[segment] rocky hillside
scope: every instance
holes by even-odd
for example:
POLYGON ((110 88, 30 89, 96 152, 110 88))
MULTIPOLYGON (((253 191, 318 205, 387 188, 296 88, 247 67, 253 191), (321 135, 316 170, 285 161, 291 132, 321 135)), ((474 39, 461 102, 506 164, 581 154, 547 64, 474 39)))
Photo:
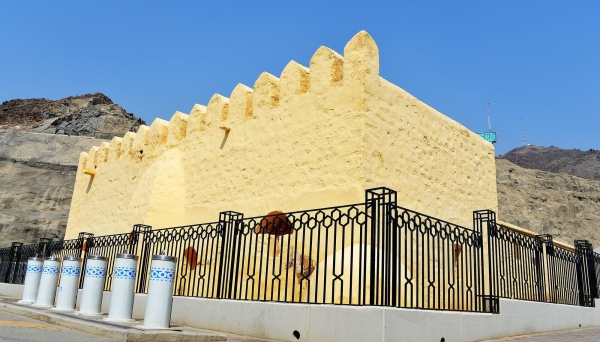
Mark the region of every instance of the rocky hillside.
POLYGON ((528 146, 514 149, 499 158, 508 160, 515 164, 528 169, 533 169, 557 173, 567 173, 582 178, 600 180, 600 150, 591 149, 587 151, 583 151, 575 149, 562 149, 555 147, 528 146))
POLYGON ((79 157, 79 153, 108 140, 95 139, 90 137, 110 139, 115 135, 122 136, 128 131, 135 131, 144 121, 127 112, 102 93, 70 97, 56 101, 42 99, 12 100, 3 102, 0 106, 0 247, 7 246, 13 241, 28 243, 38 242, 40 237, 54 237, 60 239, 64 236, 79 157))
POLYGON ((75 167, 52 168, 48 165, 43 166, 4 159, 0 159, 0 247, 8 246, 13 241, 20 241, 26 243, 38 242, 40 237, 56 238, 60 239, 64 236, 75 178, 75 167))
POLYGON ((86 151, 105 140, 23 132, 8 130, 0 130, 0 247, 9 244, 13 241, 32 243, 39 241, 39 237, 51 237, 62 238, 65 232, 80 151, 86 151))
MULTIPOLYGON (((500 220, 514 224, 541 234, 552 234, 556 240, 571 244, 576 239, 585 239, 593 243, 594 247, 600 246, 600 181, 581 178, 564 173, 557 173, 523 168, 504 159, 496 159, 499 211, 498 216, 500 220)), ((571 159, 564 162, 573 166, 576 171, 578 167, 571 159)))
POLYGON ((128 131, 137 131, 138 127, 146 122, 127 112, 105 95, 100 93, 68 97, 55 101, 44 99, 15 99, 3 102, 0 106, 0 128, 44 133, 83 136, 100 137, 109 139, 116 135, 121 136, 128 131))

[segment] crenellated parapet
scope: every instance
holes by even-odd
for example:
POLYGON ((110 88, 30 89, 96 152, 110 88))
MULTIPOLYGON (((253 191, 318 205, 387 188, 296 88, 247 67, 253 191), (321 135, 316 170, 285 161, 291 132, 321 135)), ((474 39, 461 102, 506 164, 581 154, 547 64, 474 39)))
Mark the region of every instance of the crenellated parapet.
POLYGON ((87 156, 85 164, 83 166, 83 173, 88 174, 86 175, 94 176, 96 172, 96 168, 98 165, 98 155, 99 147, 95 146, 93 146, 88 153, 87 156))
MULTIPOLYGON (((310 60, 310 69, 292 61, 285 67, 279 78, 266 72, 261 73, 255 82, 253 88, 240 84, 234 88, 229 98, 219 94, 214 94, 206 106, 195 104, 189 114, 175 112, 169 121, 155 118, 150 127, 141 125, 137 133, 128 132, 123 138, 115 138, 110 144, 106 143, 94 150, 93 161, 87 169, 95 168, 100 163, 117 162, 123 154, 134 161, 150 162, 170 147, 176 146, 189 135, 217 129, 227 132, 236 127, 242 126, 247 121, 257 117, 270 115, 273 109, 288 105, 293 98, 309 93, 319 96, 332 92, 332 88, 341 88, 345 83, 364 82, 367 76, 377 76, 379 71, 379 56, 378 49, 373 39, 366 32, 361 31, 346 44, 343 56, 329 48, 320 46, 310 60)), ((328 108, 320 109, 326 114, 328 108)))
POLYGON ((123 138, 117 137, 113 137, 110 144, 109 149, 109 153, 108 160, 112 161, 116 161, 119 160, 122 154, 122 146, 123 138))
POLYGON ((175 112, 169 121, 156 118, 149 127, 141 125, 136 133, 130 132, 81 155, 72 208, 77 208, 69 219, 67 237, 76 234, 91 218, 103 233, 127 231, 133 223, 160 225, 198 222, 213 219, 220 210, 236 210, 250 215, 279 210, 303 209, 342 203, 349 199, 361 200, 364 188, 383 185, 398 189, 407 189, 405 206, 425 210, 437 201, 440 208, 427 213, 463 224, 470 222, 470 209, 496 208, 494 149, 463 127, 379 76, 379 49, 369 33, 361 31, 346 44, 342 55, 324 46, 318 48, 311 58, 308 68, 294 61, 289 62, 278 77, 266 72, 260 73, 252 87, 238 83, 229 95, 214 94, 205 105, 195 103, 188 113, 175 112), (110 198, 114 203, 100 205, 112 208, 111 215, 92 214, 99 203, 110 198), (463 203, 453 210, 443 207, 456 202, 463 203), (442 175, 450 169, 450 176, 442 175))
POLYGON ((175 112, 169 122, 167 129, 168 133, 167 139, 167 143, 170 147, 176 145, 182 140, 186 137, 189 117, 189 115, 179 112, 175 112))

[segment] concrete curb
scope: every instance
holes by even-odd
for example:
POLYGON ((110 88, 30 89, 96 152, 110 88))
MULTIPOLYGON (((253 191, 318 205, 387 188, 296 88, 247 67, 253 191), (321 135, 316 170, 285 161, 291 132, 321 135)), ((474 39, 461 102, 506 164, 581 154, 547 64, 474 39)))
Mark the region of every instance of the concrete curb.
POLYGON ((75 316, 67 313, 54 312, 50 312, 44 309, 33 308, 0 300, 0 310, 31 318, 52 324, 58 325, 83 332, 110 338, 124 342, 163 341, 167 342, 218 341, 227 341, 227 336, 203 330, 181 327, 182 331, 141 330, 117 324, 93 320, 79 316, 75 316))

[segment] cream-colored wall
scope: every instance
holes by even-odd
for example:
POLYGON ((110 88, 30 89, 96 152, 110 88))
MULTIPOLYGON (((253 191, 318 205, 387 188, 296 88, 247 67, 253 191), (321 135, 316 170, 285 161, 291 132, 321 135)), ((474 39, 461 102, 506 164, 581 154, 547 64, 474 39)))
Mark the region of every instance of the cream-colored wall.
POLYGON ((234 210, 249 216, 263 215, 274 210, 289 211, 360 202, 364 200, 364 189, 384 185, 397 190, 400 205, 469 227, 472 223, 472 210, 497 208, 494 154, 493 146, 459 124, 424 104, 403 90, 380 77, 378 49, 371 37, 364 30, 348 41, 343 56, 325 47, 319 48, 310 60, 310 69, 291 61, 278 78, 267 73, 261 74, 252 88, 239 84, 228 98, 215 94, 206 106, 195 105, 188 115, 176 112, 169 122, 157 118, 150 127, 142 126, 137 133, 127 133, 122 139, 115 137, 109 146, 102 146, 81 154, 65 239, 74 238, 81 231, 102 235, 130 231, 133 224, 142 223, 158 228, 218 220, 219 211, 234 210))
POLYGON ((366 158, 365 169, 365 188, 384 185, 398 191, 398 202, 401 206, 467 227, 472 227, 472 214, 474 210, 489 209, 497 211, 496 174, 493 145, 417 99, 405 91, 379 77, 368 84, 367 89, 369 93, 367 97, 368 111, 364 134, 366 158))

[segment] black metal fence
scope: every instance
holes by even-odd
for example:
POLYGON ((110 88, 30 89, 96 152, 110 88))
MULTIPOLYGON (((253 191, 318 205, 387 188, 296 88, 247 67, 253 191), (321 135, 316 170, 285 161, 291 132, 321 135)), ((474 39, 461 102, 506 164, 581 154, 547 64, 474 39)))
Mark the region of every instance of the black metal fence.
POLYGON ((584 289, 578 285, 578 280, 581 276, 578 269, 581 261, 581 256, 576 252, 550 243, 546 243, 546 254, 548 269, 548 302, 564 304, 579 305, 585 305, 585 303, 580 301, 580 297, 584 295, 584 289))
POLYGON ((21 284, 24 282, 27 264, 27 258, 38 255, 42 255, 45 247, 45 241, 43 240, 38 244, 23 245, 21 242, 13 242, 11 247, 0 249, 0 281, 7 283, 21 284))
POLYGON ((481 232, 466 228, 400 207, 396 207, 391 210, 393 222, 390 240, 384 242, 383 256, 387 259, 384 264, 388 264, 390 257, 397 256, 398 266, 392 267, 396 274, 392 274, 391 283, 386 275, 381 292, 388 298, 382 303, 400 307, 415 307, 429 309, 472 311, 485 311, 484 299, 484 269, 482 236, 481 232), (392 285, 391 291, 386 285, 392 285))
POLYGON ((489 293, 494 296, 518 299, 571 305, 594 306, 594 298, 598 298, 598 279, 597 275, 600 270, 600 259, 593 251, 590 243, 583 240, 576 240, 573 250, 554 244, 552 236, 547 234, 541 235, 532 235, 497 224, 494 212, 487 210, 474 212, 474 224, 487 228, 488 261, 490 276, 489 293))
POLYGON ((11 247, 1 248, 0 251, 0 282, 8 283, 12 283, 15 272, 14 273, 15 266, 15 262, 17 259, 17 251, 23 244, 19 242, 13 242, 11 247))
MULTIPOLYGON (((543 245, 541 239, 537 237, 532 237, 496 224, 491 224, 488 228, 488 255, 491 275, 490 282, 490 292, 500 297, 536 301, 546 301, 543 253, 543 245)), ((476 216, 482 216, 487 212, 476 212, 476 216)))
POLYGON ((600 255, 594 253, 588 241, 576 241, 575 251, 554 244, 550 235, 534 236, 497 224, 494 212, 487 210, 474 212, 473 229, 467 228, 398 206, 395 191, 387 188, 367 189, 364 203, 284 213, 276 211, 263 216, 245 218, 242 213, 228 211, 220 213, 219 221, 215 222, 153 230, 151 226, 137 225, 128 233, 103 236, 81 233, 77 239, 54 242, 44 239, 38 244, 24 246, 18 243, 0 250, 0 282, 23 283, 27 257, 35 255, 63 257, 69 255, 83 257, 83 268, 89 255, 98 254, 108 257, 105 291, 112 288, 114 260, 119 252, 139 255, 135 292, 146 293, 149 276, 150 256, 162 252, 178 258, 173 294, 178 296, 320 304, 366 305, 426 309, 484 312, 498 312, 498 297, 575 305, 592 306, 598 295, 598 281, 600 274, 600 255))

